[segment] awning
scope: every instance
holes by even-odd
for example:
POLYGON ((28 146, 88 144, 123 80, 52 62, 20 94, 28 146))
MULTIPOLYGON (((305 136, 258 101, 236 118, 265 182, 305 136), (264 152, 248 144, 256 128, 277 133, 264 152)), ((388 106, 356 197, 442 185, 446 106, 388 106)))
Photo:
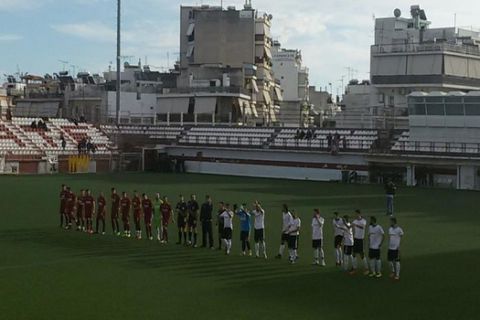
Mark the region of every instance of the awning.
POLYGON ((269 59, 272 60, 272 54, 270 48, 266 47, 264 49, 265 56, 269 59))
POLYGON ((186 35, 189 37, 193 34, 195 26, 195 24, 194 23, 190 23, 188 27, 186 35))
POLYGON ((254 104, 249 105, 251 106, 251 111, 254 117, 257 118, 258 118, 258 113, 256 107, 256 105, 254 104))
POLYGON ((256 82, 256 80, 252 79, 251 81, 252 87, 254 92, 257 93, 259 92, 258 86, 256 82))
POLYGON ((241 113, 245 116, 251 115, 252 113, 250 103, 247 101, 243 101, 239 99, 238 101, 239 107, 241 111, 241 113))
POLYGON ((196 97, 195 100, 195 106, 194 113, 201 114, 211 114, 215 113, 216 108, 217 98, 215 97, 196 97))
POLYGON ((264 101, 266 105, 271 105, 271 100, 270 93, 267 91, 263 91, 263 95, 264 101))
POLYGON ((174 113, 175 114, 184 113, 188 113, 189 102, 190 98, 185 98, 181 97, 183 98, 159 98, 157 102, 157 113, 160 114, 174 113))
POLYGON ((283 96, 280 88, 276 86, 274 89, 274 91, 276 96, 276 100, 281 101, 283 101, 283 96))
POLYGON ((187 52, 186 56, 189 57, 193 56, 194 49, 194 45, 190 45, 187 50, 187 52))

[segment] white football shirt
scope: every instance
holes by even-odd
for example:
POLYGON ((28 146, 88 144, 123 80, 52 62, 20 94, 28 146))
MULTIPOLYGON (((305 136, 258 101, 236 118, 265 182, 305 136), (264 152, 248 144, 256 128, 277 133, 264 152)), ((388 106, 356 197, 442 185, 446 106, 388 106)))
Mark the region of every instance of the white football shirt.
POLYGON ((264 219, 265 215, 265 211, 262 209, 258 210, 258 212, 255 208, 252 212, 254 216, 254 229, 258 230, 260 229, 264 229, 265 227, 264 219))
POLYGON ((379 225, 378 224, 374 226, 370 225, 368 229, 369 239, 369 248, 372 249, 376 249, 374 250, 380 249, 380 246, 383 238, 384 232, 383 228, 379 225))
POLYGON ((233 230, 233 213, 234 212, 225 210, 220 216, 221 217, 224 219, 224 228, 229 228, 233 230))
POLYGON ((347 246, 353 246, 353 240, 354 242, 352 227, 350 223, 343 223, 343 237, 344 245, 347 246))
POLYGON ((288 231, 289 235, 299 235, 299 230, 301 226, 301 222, 300 218, 296 217, 298 218, 292 218, 292 221, 289 227, 288 231))
POLYGON ((398 250, 400 247, 401 238, 404 234, 403 229, 397 226, 395 227, 390 227, 389 230, 389 249, 392 250, 398 250))
POLYGON ((342 219, 338 218, 334 218, 332 222, 332 223, 334 230, 334 236, 343 236, 344 231, 342 227, 343 221, 342 223, 342 219))
POLYGON ((314 216, 312 220, 312 240, 323 240, 323 231, 324 219, 325 218, 321 217, 314 216))
POLYGON ((363 239, 365 238, 365 234, 367 223, 367 221, 363 218, 359 219, 355 219, 352 223, 353 227, 353 232, 355 240, 356 239, 363 239))
POLYGON ((292 216, 290 212, 283 212, 282 228, 282 232, 284 233, 288 233, 289 228, 292 222, 293 217, 292 216))

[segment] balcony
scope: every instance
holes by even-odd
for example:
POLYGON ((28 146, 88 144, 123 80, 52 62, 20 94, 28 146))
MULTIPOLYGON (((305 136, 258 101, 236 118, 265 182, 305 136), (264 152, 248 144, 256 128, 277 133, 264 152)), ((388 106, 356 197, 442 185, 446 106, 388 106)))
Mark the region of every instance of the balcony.
POLYGON ((371 50, 372 55, 392 54, 403 53, 413 53, 436 52, 452 52, 464 54, 469 55, 480 56, 480 49, 479 47, 463 45, 457 45, 446 43, 429 43, 417 44, 414 43, 410 44, 403 44, 381 45, 372 45, 371 50))

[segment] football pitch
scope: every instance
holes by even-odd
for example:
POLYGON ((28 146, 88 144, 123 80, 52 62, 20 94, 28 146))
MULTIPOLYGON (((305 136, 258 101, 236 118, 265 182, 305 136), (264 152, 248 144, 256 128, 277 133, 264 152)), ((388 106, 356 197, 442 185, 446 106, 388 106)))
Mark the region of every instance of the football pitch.
POLYGON ((149 174, 120 174, 114 175, 41 176, 0 177, 0 319, 11 320, 30 319, 253 319, 477 319, 480 290, 480 275, 476 269, 480 264, 480 193, 449 190, 399 188, 394 202, 399 224, 406 233, 402 241, 402 272, 400 282, 390 281, 386 259, 386 243, 382 249, 384 278, 372 279, 362 275, 351 276, 335 268, 331 219, 333 211, 352 215, 355 209, 360 208, 366 217, 374 214, 387 232, 389 219, 385 216, 385 199, 382 186, 359 185, 199 175, 149 174), (114 186, 120 191, 159 192, 175 204, 180 193, 188 196, 195 192, 202 203, 205 194, 211 194, 215 204, 221 200, 232 203, 261 201, 266 211, 266 233, 268 260, 240 256, 239 226, 237 218, 234 227, 232 256, 225 256, 223 252, 175 245, 177 234, 174 225, 170 227, 171 244, 162 245, 155 241, 127 239, 111 235, 111 227, 107 220, 107 236, 93 235, 59 229, 58 196, 62 182, 77 190, 89 187, 95 194, 102 189, 108 198, 110 187, 114 186), (274 259, 280 243, 281 206, 285 202, 300 214, 302 221, 298 264, 291 265, 284 259, 274 259), (311 225, 312 209, 319 207, 327 221, 324 228, 326 267, 312 266, 311 225))

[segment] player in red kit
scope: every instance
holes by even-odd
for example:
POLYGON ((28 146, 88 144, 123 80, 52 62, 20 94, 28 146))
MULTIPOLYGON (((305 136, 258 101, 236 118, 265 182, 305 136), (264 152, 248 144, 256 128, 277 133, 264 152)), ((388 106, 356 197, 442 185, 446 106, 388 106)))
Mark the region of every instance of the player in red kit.
POLYGON ((98 205, 96 217, 96 233, 100 232, 99 231, 99 224, 101 221, 102 225, 102 235, 105 235, 105 227, 106 207, 106 200, 103 193, 101 191, 97 200, 97 205, 98 205))
POLYGON ((77 199, 76 210, 76 217, 77 231, 85 231, 84 211, 84 203, 85 191, 82 189, 77 199))
POLYGON ((173 221, 172 220, 172 208, 166 196, 165 197, 164 195, 162 204, 160 205, 160 209, 162 217, 162 236, 161 243, 168 243, 168 224, 173 221))
POLYGON ((130 229, 130 215, 131 201, 126 192, 122 192, 122 197, 120 201, 120 208, 121 212, 124 231, 124 235, 125 237, 129 237, 131 236, 130 229))
POLYGON ((141 239, 141 233, 142 235, 141 226, 141 218, 142 208, 141 199, 139 196, 137 191, 134 191, 134 196, 132 199, 132 204, 134 220, 135 227, 136 233, 136 237, 137 239, 141 239))
POLYGON ((115 188, 112 188, 111 191, 112 192, 111 197, 111 218, 112 228, 114 235, 120 235, 120 232, 118 220, 119 215, 120 203, 120 198, 115 188))
POLYGON ((66 215, 66 204, 67 192, 67 188, 63 183, 61 187, 60 198, 60 207, 59 211, 60 215, 60 228, 63 228, 64 226, 64 220, 65 222, 65 227, 69 226, 68 225, 68 219, 66 215))
POLYGON ((67 187, 66 200, 66 211, 67 225, 66 229, 71 229, 72 227, 72 222, 74 219, 74 215, 76 202, 76 198, 75 194, 71 191, 70 187, 67 187))
POLYGON ((95 200, 93 196, 92 197, 91 192, 90 190, 86 190, 86 194, 83 201, 84 203, 84 209, 86 224, 86 232, 92 234, 93 232, 93 223, 92 219, 93 213, 95 209, 95 200))
POLYGON ((153 240, 152 227, 153 209, 153 205, 151 201, 146 194, 143 194, 142 207, 143 208, 144 220, 146 228, 146 235, 149 240, 153 240))

